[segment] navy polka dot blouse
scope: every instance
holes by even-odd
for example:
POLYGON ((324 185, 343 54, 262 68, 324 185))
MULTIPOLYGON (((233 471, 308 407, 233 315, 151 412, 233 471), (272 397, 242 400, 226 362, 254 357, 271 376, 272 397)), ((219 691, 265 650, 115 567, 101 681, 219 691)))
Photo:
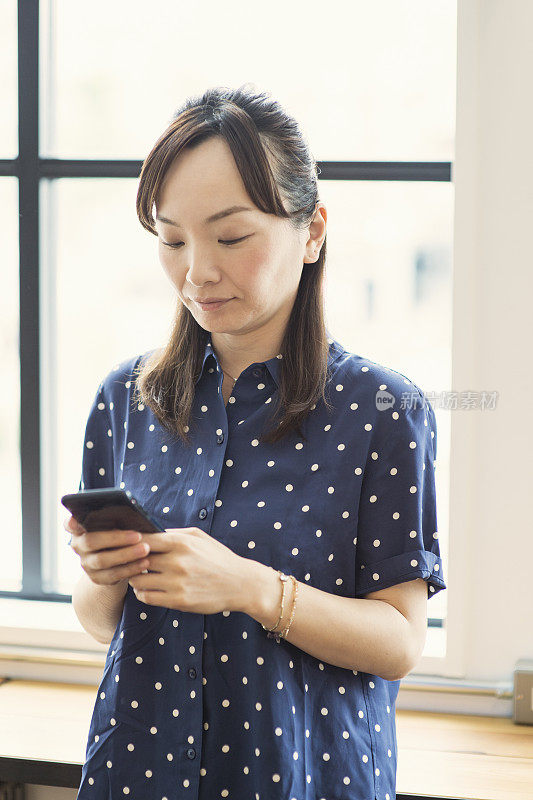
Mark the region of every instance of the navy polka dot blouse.
MULTIPOLYGON (((258 443, 280 380, 281 355, 248 366, 239 376, 226 407, 221 393, 223 374, 208 335, 193 407, 190 449, 164 431, 148 407, 130 402, 139 355, 117 365, 100 383, 89 414, 85 434, 80 489, 117 487, 129 489, 163 529, 195 525, 242 556, 259 561, 324 591, 353 599, 419 577, 427 581, 429 598, 446 587, 439 548, 435 490, 436 424, 434 411, 421 390, 403 374, 345 350, 336 339, 329 338, 327 395, 333 410, 318 402, 302 425, 307 442, 294 432, 274 445, 258 443)), ((400 682, 322 662, 283 639, 268 638, 260 623, 243 612, 195 614, 142 603, 128 585, 123 612, 108 650, 92 716, 77 800, 218 800, 393 800, 395 796, 397 754, 394 708, 400 682)))

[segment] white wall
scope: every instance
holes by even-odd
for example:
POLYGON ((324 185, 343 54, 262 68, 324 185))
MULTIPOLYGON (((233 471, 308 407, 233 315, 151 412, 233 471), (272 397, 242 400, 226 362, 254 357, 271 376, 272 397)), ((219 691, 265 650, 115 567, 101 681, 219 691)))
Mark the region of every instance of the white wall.
POLYGON ((455 187, 453 388, 500 391, 497 411, 455 412, 452 419, 449 593, 449 641, 452 655, 464 654, 463 673, 466 679, 509 680, 518 657, 533 657, 533 595, 532 588, 533 536, 531 501, 533 490, 530 391, 533 398, 533 334, 531 305, 533 297, 533 108, 531 104, 533 71, 533 3, 524 0, 458 0, 458 62, 456 155, 453 176, 455 187))

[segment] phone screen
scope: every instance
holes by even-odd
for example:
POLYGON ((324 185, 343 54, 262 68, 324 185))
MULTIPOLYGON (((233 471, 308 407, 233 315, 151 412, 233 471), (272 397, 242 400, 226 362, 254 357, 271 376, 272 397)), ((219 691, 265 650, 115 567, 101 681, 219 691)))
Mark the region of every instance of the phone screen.
POLYGON ((61 497, 61 502, 87 531, 118 529, 139 531, 144 533, 161 532, 165 529, 151 518, 132 494, 127 490, 112 488, 84 490, 76 493, 66 494, 61 497))

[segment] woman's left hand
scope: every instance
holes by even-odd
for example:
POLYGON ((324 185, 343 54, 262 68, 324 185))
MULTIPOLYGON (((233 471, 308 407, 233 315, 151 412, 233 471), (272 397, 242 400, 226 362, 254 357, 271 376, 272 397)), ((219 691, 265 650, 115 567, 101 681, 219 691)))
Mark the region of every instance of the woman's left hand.
POLYGON ((147 556, 148 568, 152 573, 135 575, 128 580, 138 599, 146 604, 166 607, 189 612, 204 614, 241 610, 246 593, 244 587, 248 560, 240 556, 219 541, 197 527, 167 529, 161 533, 142 533, 142 541, 149 545, 150 551, 147 556))

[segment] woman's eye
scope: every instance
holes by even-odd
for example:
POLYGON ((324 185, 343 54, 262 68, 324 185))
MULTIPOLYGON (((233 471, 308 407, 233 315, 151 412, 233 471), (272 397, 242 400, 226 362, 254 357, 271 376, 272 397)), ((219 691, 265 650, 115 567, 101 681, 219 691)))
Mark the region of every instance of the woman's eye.
MULTIPOLYGON (((248 238, 248 236, 244 236, 237 239, 229 240, 219 240, 221 244, 228 245, 232 245, 242 241, 248 238)), ((173 249, 177 249, 183 245, 183 242, 169 243, 161 240, 162 244, 173 249)))
POLYGON ((222 244, 229 245, 235 244, 248 238, 248 236, 244 236, 237 239, 231 240, 219 240, 222 244))

